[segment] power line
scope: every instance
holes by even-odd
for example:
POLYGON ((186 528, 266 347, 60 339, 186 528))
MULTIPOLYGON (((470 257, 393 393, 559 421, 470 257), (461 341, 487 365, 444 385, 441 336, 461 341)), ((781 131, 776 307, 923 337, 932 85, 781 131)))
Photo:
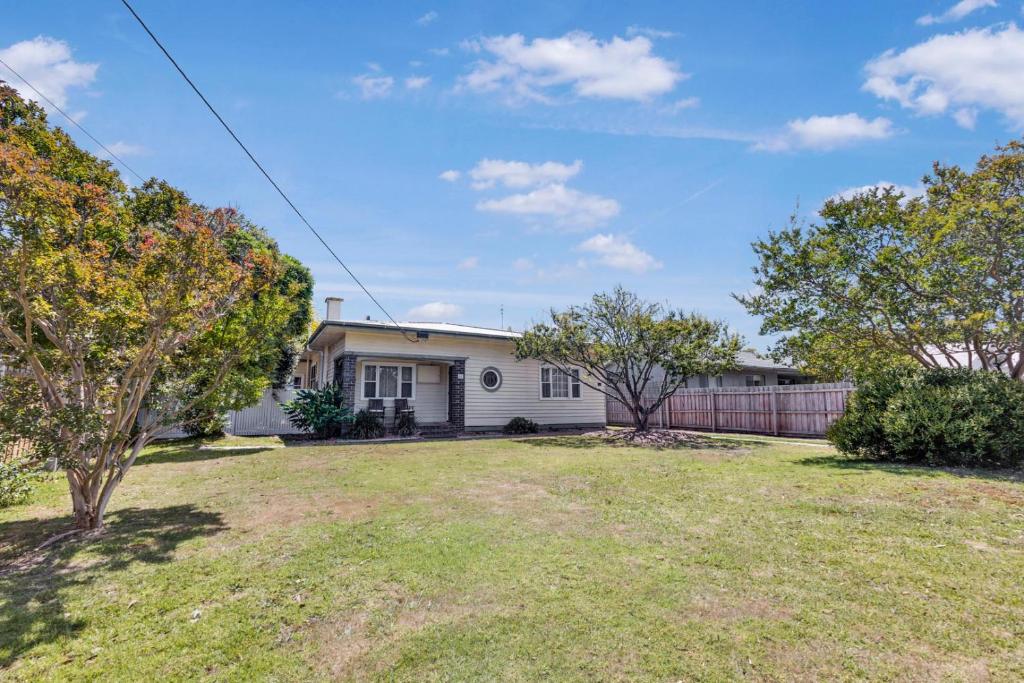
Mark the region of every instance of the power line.
POLYGON ((90 139, 101 148, 122 166, 136 177, 140 182, 145 183, 146 179, 144 178, 100 141, 79 123, 17 71, 0 58, 0 64, 16 76, 40 97, 86 135, 90 139))
POLYGON ((299 218, 359 287, 409 341, 419 342, 415 335, 410 336, 409 332, 401 326, 342 260, 313 226, 250 151, 160 41, 127 0, 120 0, 156 45, 222 126, 299 218))

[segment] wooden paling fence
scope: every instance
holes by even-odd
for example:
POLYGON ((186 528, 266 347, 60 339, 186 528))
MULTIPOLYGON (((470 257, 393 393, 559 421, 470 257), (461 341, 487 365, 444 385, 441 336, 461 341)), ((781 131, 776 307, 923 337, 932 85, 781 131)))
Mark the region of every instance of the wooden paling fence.
MULTIPOLYGON (((855 390, 852 382, 838 383, 753 387, 736 387, 681 389, 666 400, 650 419, 651 426, 702 430, 802 436, 824 436, 828 427, 845 411, 849 395, 855 390)), ((607 420, 609 424, 632 425, 632 418, 626 407, 618 400, 607 399, 607 420)), ((652 404, 655 397, 651 397, 648 405, 652 404)))
POLYGON ((8 462, 21 459, 29 455, 32 447, 29 441, 22 440, 11 444, 0 445, 0 463, 8 462))

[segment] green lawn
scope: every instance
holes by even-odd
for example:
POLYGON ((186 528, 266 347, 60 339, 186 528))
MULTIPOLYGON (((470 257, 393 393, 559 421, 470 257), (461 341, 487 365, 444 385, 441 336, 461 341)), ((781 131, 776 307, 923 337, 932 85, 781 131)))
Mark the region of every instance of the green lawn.
POLYGON ((651 451, 565 436, 528 439, 276 448, 212 451, 180 443, 150 450, 115 496, 107 533, 97 541, 73 541, 34 555, 38 543, 68 524, 66 493, 59 478, 43 487, 32 504, 0 511, 0 639, 0 679, 135 679, 307 680, 311 678, 536 680, 804 679, 1017 680, 1024 678, 1024 484, 1019 477, 890 467, 844 461, 822 445, 760 439, 702 438, 690 447, 651 451))

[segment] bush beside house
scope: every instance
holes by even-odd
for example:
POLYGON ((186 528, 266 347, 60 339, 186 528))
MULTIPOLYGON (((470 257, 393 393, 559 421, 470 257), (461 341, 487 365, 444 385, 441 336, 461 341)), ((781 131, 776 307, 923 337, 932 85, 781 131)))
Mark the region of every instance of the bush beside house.
POLYGON ((537 423, 527 418, 518 416, 511 419, 503 428, 503 433, 512 435, 523 434, 531 434, 539 432, 539 427, 537 423))
POLYGON ((340 385, 330 384, 320 389, 300 390, 292 401, 280 405, 292 426, 320 438, 332 438, 340 435, 345 425, 352 423, 354 418, 351 409, 344 405, 344 396, 340 385))

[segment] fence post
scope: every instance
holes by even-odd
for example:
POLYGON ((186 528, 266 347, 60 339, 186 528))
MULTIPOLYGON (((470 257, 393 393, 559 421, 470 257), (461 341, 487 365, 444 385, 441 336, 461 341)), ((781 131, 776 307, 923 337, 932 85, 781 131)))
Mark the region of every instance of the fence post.
POLYGON ((717 425, 716 402, 717 392, 712 389, 710 393, 711 421, 711 431, 717 431, 717 425))
POLYGON ((770 391, 771 418, 773 435, 779 435, 778 420, 778 407, 777 403, 778 399, 778 387, 772 386, 770 391))

